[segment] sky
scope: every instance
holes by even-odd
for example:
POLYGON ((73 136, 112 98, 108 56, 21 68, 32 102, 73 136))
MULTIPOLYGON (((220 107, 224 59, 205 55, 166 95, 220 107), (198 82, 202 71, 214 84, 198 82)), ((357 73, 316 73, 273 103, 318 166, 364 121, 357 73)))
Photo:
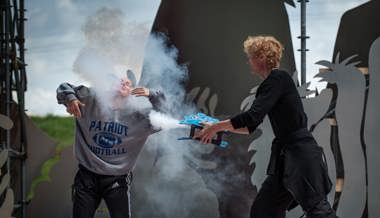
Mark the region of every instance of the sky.
MULTIPOLYGON (((25 16, 29 19, 26 23, 26 55, 28 86, 26 94, 26 107, 28 115, 44 115, 48 114, 67 115, 64 107, 56 103, 55 90, 61 82, 69 82, 73 84, 87 84, 84 80, 74 73, 72 67, 80 49, 85 46, 85 40, 82 29, 87 17, 94 13, 102 7, 117 8, 123 12, 125 22, 144 23, 149 30, 153 22, 160 3, 160 0, 34 0, 25 2, 27 11, 25 16)), ((320 67, 314 63, 320 60, 331 60, 336 36, 341 16, 346 11, 367 2, 366 0, 311 0, 307 5, 307 34, 311 37, 307 42, 307 48, 311 51, 307 52, 307 81, 311 82, 311 88, 323 89, 325 84, 317 82, 313 77, 320 67)), ((296 50, 301 47, 298 37, 300 33, 300 9, 299 4, 296 0, 296 8, 286 5, 289 16, 294 52, 298 71, 300 71, 300 53, 296 50)))

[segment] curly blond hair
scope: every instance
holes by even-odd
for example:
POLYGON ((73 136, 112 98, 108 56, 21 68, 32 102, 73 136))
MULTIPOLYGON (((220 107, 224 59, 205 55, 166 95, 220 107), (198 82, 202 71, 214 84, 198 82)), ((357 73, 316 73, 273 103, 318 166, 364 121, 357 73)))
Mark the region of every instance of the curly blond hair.
POLYGON ((282 56, 283 46, 277 39, 272 36, 248 36, 248 37, 244 42, 244 51, 247 55, 249 58, 262 56, 266 57, 266 62, 267 66, 269 69, 278 68, 280 64, 280 61, 282 56))

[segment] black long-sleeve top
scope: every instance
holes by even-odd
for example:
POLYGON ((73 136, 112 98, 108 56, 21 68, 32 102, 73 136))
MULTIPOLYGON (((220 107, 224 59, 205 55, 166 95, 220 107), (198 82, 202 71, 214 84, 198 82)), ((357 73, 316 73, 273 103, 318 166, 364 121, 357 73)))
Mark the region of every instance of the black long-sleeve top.
POLYGON ((275 134, 276 138, 282 138, 302 128, 307 128, 307 118, 303 108, 302 102, 295 85, 290 75, 285 71, 274 69, 264 81, 260 85, 256 93, 256 97, 251 107, 248 111, 239 114, 230 119, 233 127, 236 129, 240 128, 247 127, 251 134, 263 120, 266 114, 268 114, 274 134, 275 134))
POLYGON ((267 175, 275 175, 279 172, 282 177, 283 184, 290 192, 296 200, 289 209, 295 206, 299 203, 306 211, 314 207, 317 203, 326 198, 327 193, 331 190, 332 184, 329 178, 326 163, 322 157, 323 151, 319 146, 307 129, 307 118, 303 108, 302 102, 295 85, 290 76, 287 72, 279 70, 273 70, 267 78, 262 82, 257 91, 256 98, 251 107, 248 111, 237 115, 230 120, 235 129, 247 127, 252 133, 262 121, 266 114, 268 114, 276 139, 272 142, 272 150, 267 171, 267 175), (284 158, 278 159, 284 153, 284 158))

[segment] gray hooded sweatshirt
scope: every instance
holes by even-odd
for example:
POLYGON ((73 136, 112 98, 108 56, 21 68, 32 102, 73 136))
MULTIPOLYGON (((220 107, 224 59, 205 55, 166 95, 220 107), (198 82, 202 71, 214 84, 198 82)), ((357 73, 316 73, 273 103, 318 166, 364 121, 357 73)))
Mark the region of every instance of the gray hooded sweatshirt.
POLYGON ((153 107, 137 111, 128 109, 128 104, 126 109, 120 110, 111 110, 109 114, 104 113, 101 109, 100 103, 93 89, 82 86, 76 87, 68 83, 63 83, 57 89, 57 97, 58 103, 66 105, 71 101, 77 99, 86 105, 81 108, 82 118, 75 118, 76 124, 76 128, 74 149, 74 153, 80 165, 93 172, 102 175, 123 175, 133 170, 139 154, 149 135, 158 131, 152 128, 149 119, 149 113, 151 109, 159 110, 165 98, 161 92, 157 91, 150 91, 149 99, 153 107))

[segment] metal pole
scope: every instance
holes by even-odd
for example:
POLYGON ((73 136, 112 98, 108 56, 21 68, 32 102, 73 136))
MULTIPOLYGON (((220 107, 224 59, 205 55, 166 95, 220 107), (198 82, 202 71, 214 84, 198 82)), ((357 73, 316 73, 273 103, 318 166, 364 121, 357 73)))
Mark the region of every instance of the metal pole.
MULTIPOLYGON (((9 37, 10 33, 10 26, 9 28, 10 19, 9 21, 10 15, 10 5, 8 1, 9 0, 5 0, 5 22, 4 20, 5 26, 5 78, 6 82, 5 86, 6 90, 5 96, 6 94, 6 116, 11 117, 11 77, 10 64, 10 60, 9 56, 10 54, 10 50, 9 45, 10 41, 9 37)), ((6 142, 5 149, 10 150, 11 148, 11 132, 8 128, 8 130, 6 130, 6 142)), ((10 165, 11 159, 9 155, 8 154, 7 167, 7 173, 10 174, 10 165)), ((10 183, 9 182, 8 187, 10 187, 10 183)))
POLYGON ((21 165, 22 175, 21 195, 22 209, 22 218, 27 218, 27 205, 28 203, 26 198, 27 192, 26 182, 27 176, 26 166, 27 150, 27 139, 26 132, 25 113, 24 115, 25 109, 25 99, 24 93, 26 90, 26 82, 25 59, 25 52, 24 45, 25 41, 24 37, 24 27, 25 15, 24 0, 19 0, 19 15, 17 24, 18 36, 17 34, 19 49, 21 66, 19 71, 20 73, 20 89, 18 90, 19 94, 19 99, 18 99, 20 110, 19 109, 20 116, 22 140, 21 141, 21 153, 24 154, 21 165))
POLYGON ((306 47, 306 41, 309 37, 306 34, 306 3, 309 1, 307 0, 301 0, 297 1, 300 2, 301 6, 301 36, 297 37, 301 39, 301 49, 299 49, 297 50, 301 52, 301 85, 305 84, 306 82, 306 53, 308 50, 306 47))

